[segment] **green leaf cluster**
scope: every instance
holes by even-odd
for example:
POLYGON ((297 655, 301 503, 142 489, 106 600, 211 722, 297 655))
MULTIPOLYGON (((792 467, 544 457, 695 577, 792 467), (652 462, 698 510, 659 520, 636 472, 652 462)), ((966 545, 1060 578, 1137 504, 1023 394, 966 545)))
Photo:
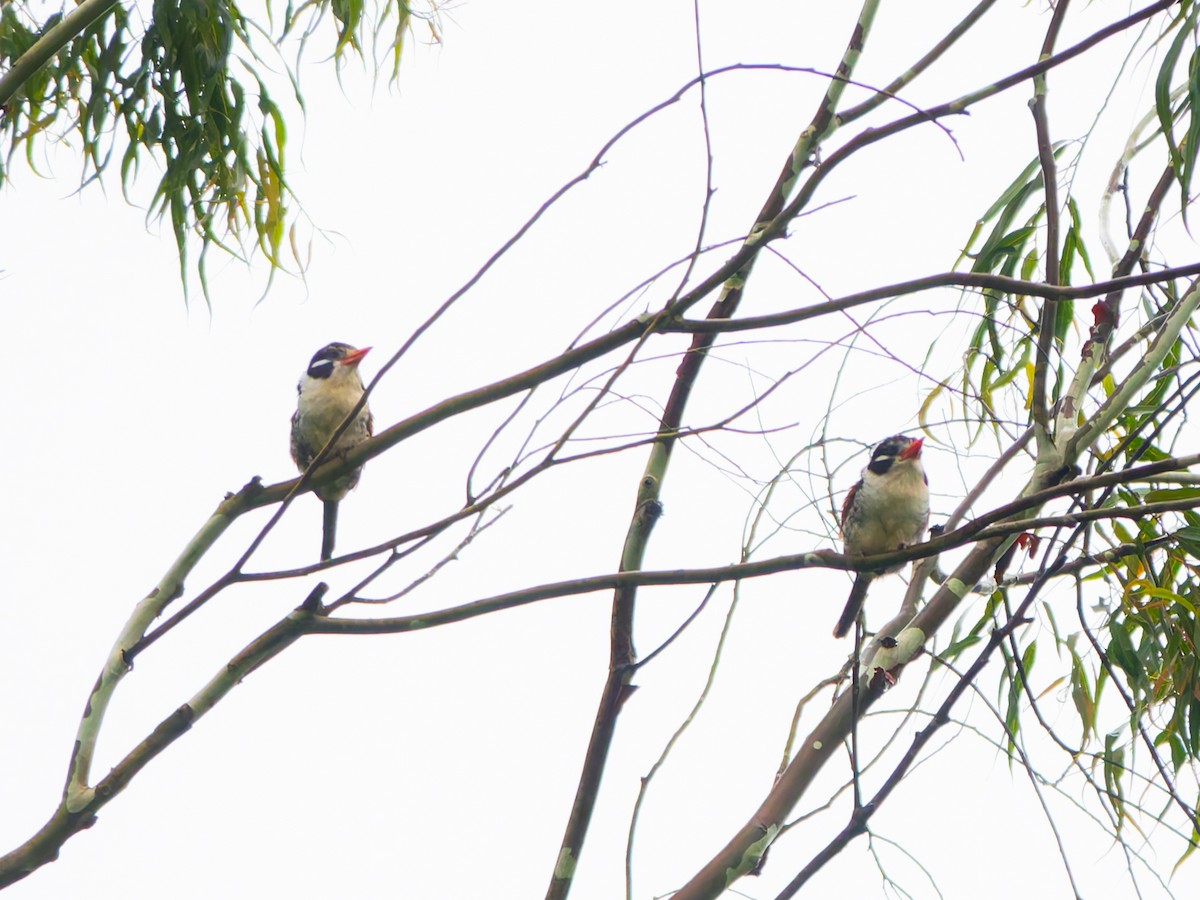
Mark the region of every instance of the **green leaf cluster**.
MULTIPOLYGON (((185 286, 189 247, 199 239, 198 272, 207 298, 204 259, 214 245, 235 255, 262 254, 274 272, 285 264, 281 252, 288 237, 294 262, 302 268, 295 230, 298 205, 287 179, 288 132, 285 115, 269 86, 283 84, 301 110, 304 106, 298 76, 301 54, 314 34, 330 33, 330 58, 340 65, 351 54, 363 58, 363 46, 387 46, 395 79, 405 37, 415 14, 407 3, 389 0, 373 3, 321 0, 287 6, 277 23, 270 3, 266 22, 252 21, 233 0, 153 0, 144 19, 117 3, 69 38, 47 62, 19 83, 1 90, 0 146, 0 187, 9 180, 17 152, 23 150, 25 163, 37 172, 35 151, 46 138, 79 139, 84 163, 83 184, 99 179, 118 158, 122 186, 128 196, 143 161, 151 158, 161 173, 148 215, 170 221, 185 286), (295 65, 281 62, 288 41, 299 46, 295 65)), ((57 13, 40 21, 27 4, 0 3, 0 72, 11 71, 64 17, 57 13)), ((436 6, 423 16, 432 23, 436 6)))
POLYGON ((1155 82, 1155 107, 1160 127, 1168 146, 1174 174, 1182 196, 1181 210, 1185 221, 1190 197, 1190 185, 1196 168, 1197 146, 1200 141, 1200 114, 1197 107, 1200 102, 1200 57, 1197 53, 1197 26, 1200 21, 1200 8, 1190 3, 1183 3, 1179 14, 1168 33, 1173 33, 1155 82), (1181 91, 1175 91, 1172 86, 1177 80, 1176 71, 1186 57, 1186 72, 1181 91))
MULTIPOLYGON (((982 315, 968 345, 962 370, 963 412, 967 422, 975 418, 981 425, 996 413, 1000 391, 1017 391, 1022 405, 1027 409, 1033 368, 1032 355, 1036 347, 1038 318, 1025 296, 1012 295, 993 289, 982 291, 982 315)), ((1037 158, 1026 166, 978 220, 959 261, 971 259, 970 271, 1035 281, 1042 275, 1045 249, 1038 242, 1046 217, 1042 168, 1037 158)), ((1079 209, 1074 197, 1066 198, 1064 228, 1059 255, 1059 273, 1061 284, 1071 285, 1078 263, 1093 281, 1095 277, 1083 235, 1079 209)), ((1054 348, 1062 350, 1074 321, 1075 304, 1068 299, 1055 301, 1054 348)), ((1058 400, 1064 381, 1064 371, 1060 359, 1049 399, 1058 400)), ((1056 160, 1062 157, 1066 145, 1058 144, 1053 151, 1056 160)))

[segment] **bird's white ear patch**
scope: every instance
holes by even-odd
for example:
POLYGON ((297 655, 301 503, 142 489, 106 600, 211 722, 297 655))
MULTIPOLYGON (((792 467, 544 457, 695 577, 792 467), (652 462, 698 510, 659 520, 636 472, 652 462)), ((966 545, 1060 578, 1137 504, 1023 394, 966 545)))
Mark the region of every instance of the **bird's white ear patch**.
POLYGON ((334 364, 332 360, 324 359, 313 361, 307 371, 308 375, 313 378, 322 379, 328 378, 333 373, 334 364))

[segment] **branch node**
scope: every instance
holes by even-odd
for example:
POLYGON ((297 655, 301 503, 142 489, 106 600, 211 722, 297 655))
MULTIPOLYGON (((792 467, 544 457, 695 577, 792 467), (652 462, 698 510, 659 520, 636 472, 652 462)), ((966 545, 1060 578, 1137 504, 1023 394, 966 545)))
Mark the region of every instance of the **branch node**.
POLYGON ((300 605, 297 609, 297 611, 314 614, 320 614, 324 612, 322 605, 322 600, 329 589, 329 585, 324 582, 319 582, 300 605))

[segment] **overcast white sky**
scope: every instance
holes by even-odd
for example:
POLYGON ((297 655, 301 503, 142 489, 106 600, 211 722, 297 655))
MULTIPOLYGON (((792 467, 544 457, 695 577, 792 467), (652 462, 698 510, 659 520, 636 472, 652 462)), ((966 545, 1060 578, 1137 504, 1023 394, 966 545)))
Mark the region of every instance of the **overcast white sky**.
MULTIPOLYGON (((413 35, 395 89, 350 66, 338 84, 329 66, 305 69, 306 119, 292 122, 293 185, 318 233, 306 280, 281 275, 263 300, 264 271, 211 254, 211 312, 196 289, 185 306, 170 232, 123 202, 118 184, 74 193, 79 165, 67 147, 39 155, 40 179, 15 160, 0 219, 0 323, 8 375, 0 588, 0 851, 24 841, 54 810, 82 705, 119 627, 223 496, 258 474, 271 484, 294 475, 287 449, 295 382, 314 350, 333 339, 371 346, 367 376, 616 130, 694 76, 693 6, 686 0, 609 7, 538 0, 518 5, 467 0, 446 12, 441 47, 413 35)), ((13 898, 403 897, 541 897, 554 862, 607 663, 608 594, 560 599, 432 631, 385 638, 307 638, 252 676, 145 771, 46 867, 9 890, 13 898)), ((555 354, 610 303, 692 246, 704 194, 704 152, 695 95, 634 133, 381 382, 372 401, 378 427, 555 354)), ((726 841, 768 790, 797 699, 842 662, 848 647, 827 637, 849 582, 839 573, 805 573, 746 583, 710 702, 650 790, 633 862, 637 897, 658 897, 679 886, 726 841)), ((955 142, 933 126, 908 134, 828 182, 818 202, 838 204, 796 224, 785 249, 831 295, 949 269, 977 217, 1034 154, 1027 90, 1020 89, 951 124, 955 142)), ((761 482, 822 429, 847 441, 831 450, 841 492, 861 468, 860 446, 911 427, 929 383, 861 352, 832 412, 825 405, 841 354, 797 375, 748 427, 779 429, 769 436, 678 451, 647 568, 735 562, 757 490, 722 454, 761 482)), ((946 732, 954 741, 914 774, 875 821, 885 870, 916 898, 938 896, 906 853, 912 853, 947 897, 1068 896, 1053 840, 1024 775, 977 736, 946 732)), ((505 518, 392 614, 439 608, 550 580, 613 571, 645 457, 641 449, 558 471, 517 496, 505 518)), ((678 644, 644 670, 623 715, 574 897, 611 898, 624 891, 624 842, 637 785, 702 688, 731 595, 726 588, 678 644)), ((230 591, 141 658, 112 707, 97 761, 98 775, 309 591, 316 579, 230 591)), ((826 83, 809 74, 741 73, 714 81, 709 94, 716 192, 708 241, 733 239, 747 228, 826 83)), ((505 404, 424 433, 373 463, 342 508, 339 549, 378 542, 454 509, 482 440, 512 407, 505 404)), ((852 27, 855 4, 749 1, 701 4, 705 65, 777 62, 832 71, 852 27)), ((913 103, 941 102, 1037 58, 1045 5, 1002 0, 987 25, 909 96, 913 103)), ((787 343, 732 342, 711 361, 689 419, 700 423, 737 408, 815 352, 798 330, 787 343)), ((908 65, 972 3, 884 3, 858 79, 881 85, 908 65)), ((1143 61, 1126 78, 1075 177, 1089 223, 1119 138, 1143 112, 1154 67, 1143 61)), ((1087 897, 1131 896, 1122 856, 1095 825, 1076 815, 1067 833, 1074 873, 1087 897)), ((605 411, 592 434, 647 429, 661 400, 684 339, 658 339, 631 402, 605 411)), ((763 878, 738 885, 750 896, 770 898, 845 821, 845 804, 782 839, 763 878)), ((1052 122, 1061 138, 1081 137, 1110 82, 1076 68, 1052 77, 1052 122)), ((308 496, 296 503, 252 568, 291 567, 317 558, 320 506, 308 496)), ((862 839, 818 876, 811 897, 889 896, 862 839)), ((636 637, 643 654, 657 646, 702 598, 702 587, 644 592, 636 637)), ((743 309, 754 314, 795 307, 819 295, 781 261, 763 260, 743 309)), ((762 557, 833 544, 830 508, 840 495, 805 509, 761 547, 762 557)), ((930 445, 935 519, 962 495, 975 464, 930 445)), ((188 581, 189 597, 224 571, 266 519, 262 512, 237 523, 188 581)), ((878 332, 904 345, 917 366, 945 321, 925 314, 878 332)), ((453 538, 393 573, 377 592, 403 587, 453 546, 453 538)), ((1123 4, 1081 5, 1062 43, 1088 32, 1123 4)), ((677 275, 602 321, 601 329, 664 298, 677 275)), ((1151 832, 1145 853, 1167 872, 1180 844, 1151 832)), ((486 459, 487 481, 524 436, 515 428, 486 459)), ((841 759, 809 794, 819 804, 846 776, 841 759)), ((1179 897, 1200 889, 1194 862, 1171 882, 1179 897)), ((907 678, 886 708, 912 705, 919 678, 907 678)), ((328 573, 334 593, 352 585, 362 570, 328 573)), ((902 583, 878 585, 882 606, 898 601, 902 583)), ((793 501, 815 485, 799 472, 793 501)), ((1044 688, 1060 670, 1047 652, 1044 688)), ((1144 877, 1147 898, 1166 894, 1144 877)))

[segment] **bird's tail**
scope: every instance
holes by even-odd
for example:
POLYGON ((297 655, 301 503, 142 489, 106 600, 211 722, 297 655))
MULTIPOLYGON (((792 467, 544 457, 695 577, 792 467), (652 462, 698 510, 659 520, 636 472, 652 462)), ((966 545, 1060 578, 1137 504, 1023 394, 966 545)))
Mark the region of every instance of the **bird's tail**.
POLYGON ((855 622, 862 608, 872 576, 866 572, 857 574, 849 597, 833 633, 834 638, 840 638, 846 635, 855 622))
POLYGON ((335 543, 338 505, 338 501, 324 501, 323 530, 323 536, 321 552, 321 561, 326 561, 332 557, 335 543))

